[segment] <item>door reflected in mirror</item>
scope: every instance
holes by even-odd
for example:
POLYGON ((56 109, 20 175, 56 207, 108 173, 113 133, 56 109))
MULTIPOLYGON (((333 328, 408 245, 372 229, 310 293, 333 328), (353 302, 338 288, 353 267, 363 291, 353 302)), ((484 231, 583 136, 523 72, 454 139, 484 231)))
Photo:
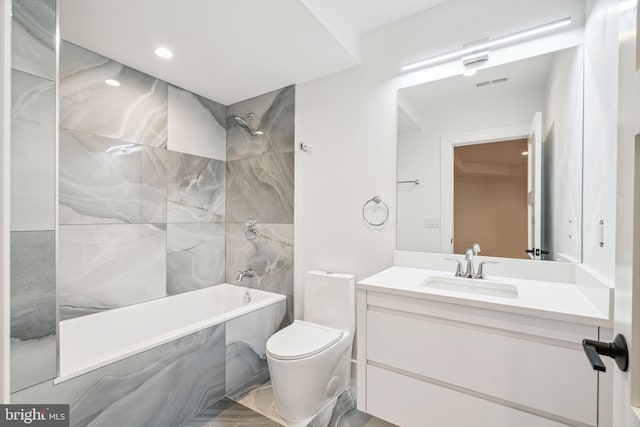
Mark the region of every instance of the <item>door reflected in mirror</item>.
POLYGON ((398 96, 398 198, 397 249, 404 250, 463 254, 478 241, 485 256, 580 262, 582 257, 582 157, 583 57, 582 46, 572 48, 480 70, 472 77, 456 76, 400 90, 398 96))

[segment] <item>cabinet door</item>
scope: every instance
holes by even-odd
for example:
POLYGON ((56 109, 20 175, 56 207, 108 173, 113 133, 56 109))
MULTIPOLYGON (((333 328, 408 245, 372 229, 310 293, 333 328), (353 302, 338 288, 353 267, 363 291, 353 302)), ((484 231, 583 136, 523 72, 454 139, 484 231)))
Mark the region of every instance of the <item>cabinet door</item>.
MULTIPOLYGON (((408 316, 370 310, 367 317, 367 358, 369 363, 390 367, 431 381, 465 389, 536 410, 591 425, 597 425, 597 375, 584 360, 584 356, 578 343, 547 339, 485 327, 416 315, 408 316)), ((368 386, 368 394, 374 389, 368 386)))
POLYGON ((370 414, 404 427, 422 427, 426 426, 451 427, 557 427, 566 425, 482 399, 372 366, 368 366, 367 371, 368 388, 367 405, 370 414))

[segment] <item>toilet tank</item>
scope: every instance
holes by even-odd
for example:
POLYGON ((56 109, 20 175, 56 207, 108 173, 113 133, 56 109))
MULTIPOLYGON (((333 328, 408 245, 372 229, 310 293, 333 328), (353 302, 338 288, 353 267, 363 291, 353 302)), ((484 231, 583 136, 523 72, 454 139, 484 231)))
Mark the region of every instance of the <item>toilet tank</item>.
POLYGON ((355 330, 355 278, 353 274, 348 274, 318 271, 308 271, 305 275, 304 310, 304 320, 309 322, 326 326, 337 329, 349 331, 353 334, 355 330))

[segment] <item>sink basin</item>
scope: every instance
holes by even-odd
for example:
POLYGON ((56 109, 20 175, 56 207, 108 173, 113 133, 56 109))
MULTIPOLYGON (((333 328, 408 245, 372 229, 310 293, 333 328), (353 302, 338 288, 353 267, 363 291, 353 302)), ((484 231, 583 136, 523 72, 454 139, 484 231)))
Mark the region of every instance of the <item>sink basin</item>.
POLYGON ((438 276, 433 276, 424 281, 421 285, 429 288, 446 290, 450 291, 499 297, 508 298, 518 298, 518 289, 515 285, 482 279, 475 279, 454 277, 438 276))

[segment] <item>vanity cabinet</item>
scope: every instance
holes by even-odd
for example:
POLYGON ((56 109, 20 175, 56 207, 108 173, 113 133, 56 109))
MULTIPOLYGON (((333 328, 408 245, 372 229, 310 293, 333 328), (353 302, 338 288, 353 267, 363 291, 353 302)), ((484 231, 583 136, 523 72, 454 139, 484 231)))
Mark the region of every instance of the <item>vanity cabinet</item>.
POLYGON ((533 427, 570 425, 581 426, 606 426, 607 422, 598 423, 600 403, 601 418, 606 412, 605 404, 610 395, 599 402, 599 374, 592 370, 581 348, 582 338, 599 339, 602 332, 598 326, 519 314, 406 296, 369 291, 358 289, 358 296, 358 402, 360 409, 404 427, 431 425, 442 427, 449 426, 533 427))

